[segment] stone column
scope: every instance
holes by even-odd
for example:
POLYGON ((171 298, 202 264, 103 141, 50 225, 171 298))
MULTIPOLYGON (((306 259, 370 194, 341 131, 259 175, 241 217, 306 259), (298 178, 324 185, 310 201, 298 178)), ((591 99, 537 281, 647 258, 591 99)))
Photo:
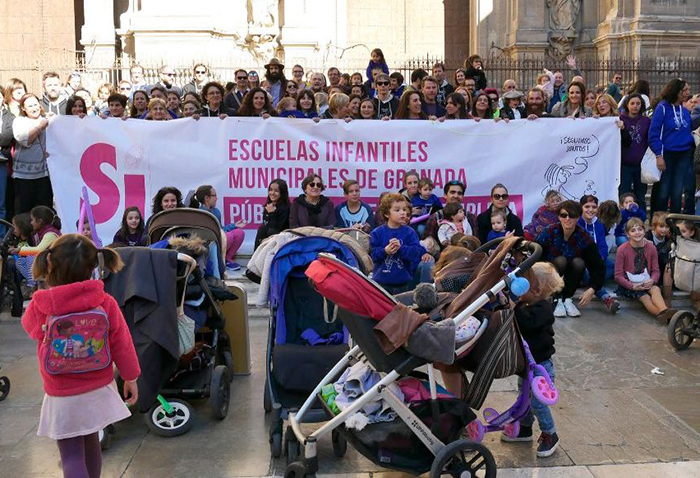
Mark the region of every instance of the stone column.
POLYGON ((80 43, 84 48, 86 60, 90 66, 98 66, 102 67, 113 66, 115 59, 115 45, 116 41, 114 19, 114 0, 83 0, 85 24, 82 26, 80 43))

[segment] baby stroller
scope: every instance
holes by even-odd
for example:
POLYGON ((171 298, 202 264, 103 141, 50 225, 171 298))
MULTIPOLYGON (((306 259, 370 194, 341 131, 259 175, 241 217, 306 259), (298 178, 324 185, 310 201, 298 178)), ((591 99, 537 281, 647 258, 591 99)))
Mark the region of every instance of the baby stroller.
MULTIPOLYGON (((696 226, 700 224, 700 216, 676 214, 669 214, 666 221, 671 231, 671 237, 672 245, 670 257, 671 270, 673 279, 673 285, 682 291, 693 293, 700 293, 700 242, 684 238, 680 235, 676 223, 680 221, 692 221, 696 226)), ((670 344, 677 350, 683 350, 688 348, 696 338, 700 338, 700 316, 698 311, 680 310, 673 315, 667 327, 667 333, 670 344)))
MULTIPOLYGON (((119 248, 126 267, 117 274, 111 274, 105 278, 105 288, 117 301, 125 315, 133 337, 142 372, 139 382, 139 399, 136 407, 145 414, 146 424, 155 434, 165 437, 184 435, 192 426, 193 410, 186 399, 208 399, 213 417, 220 420, 226 417, 229 409, 230 387, 233 364, 229 338, 224 331, 224 320, 216 295, 223 293, 225 298, 234 299, 223 291, 217 292, 202 273, 197 261, 189 255, 173 250, 162 250, 139 247, 119 248), (193 349, 181 354, 180 326, 194 319, 193 349), (194 288, 198 292, 197 306, 187 307, 186 298, 194 288)), ((197 236, 220 246, 221 237, 217 219, 207 212, 194 209, 179 209, 158 214, 151 220, 149 234, 151 242, 177 237, 197 236)), ((192 328, 184 334, 192 333, 192 328)))
MULTIPOLYGON (((355 270, 325 254, 309 266, 307 273, 321 294, 337 303, 340 308, 339 317, 349 330, 355 345, 320 382, 298 411, 290 413, 288 433, 303 445, 304 459, 288 464, 285 477, 311 476, 318 471, 316 442, 323 436, 336 430, 364 456, 380 466, 417 475, 430 471, 430 476, 496 476, 496 463, 489 449, 479 443, 485 432, 504 430, 513 437, 519 432, 517 422, 529 409, 529 389, 549 405, 557 401, 557 392, 544 369, 538 369, 518 330, 512 309, 488 310, 487 306, 503 292, 523 294, 530 284, 522 277, 541 255, 541 246, 516 238, 500 238, 484 245, 485 250, 502 243, 459 296, 455 297, 446 311, 449 315, 464 304, 464 308, 451 321, 461 323, 474 315, 481 317, 481 326, 472 339, 458 347, 454 352, 459 366, 475 372, 464 399, 438 392, 432 363, 399 347, 387 355, 374 326, 402 309, 396 300, 378 285, 355 270), (340 413, 334 414, 320 393, 324 386, 333 382, 347 366, 362 361, 381 374, 381 379, 340 413), (523 390, 513 406, 501 415, 493 409, 484 410, 485 425, 476 419, 473 410, 481 407, 493 379, 518 374, 523 378, 523 390), (348 426, 348 418, 379 396, 396 415, 396 421, 371 423, 359 431, 348 426), (410 376, 426 379, 430 398, 416 401, 407 406, 390 388, 399 380, 410 376), (311 434, 305 435, 299 425, 317 399, 324 407, 330 421, 311 434), (416 368, 427 364, 427 377, 416 374, 416 368), (468 425, 469 440, 460 439, 463 429, 468 425), (534 377, 535 369, 541 375, 534 377)), ((412 315, 408 313, 397 323, 407 323, 404 319, 412 315)))
POLYGON ((0 225, 5 227, 6 231, 0 244, 0 310, 10 308, 12 317, 21 317, 23 310, 23 302, 24 302, 20 285, 20 278, 17 272, 14 264, 11 264, 14 260, 9 253, 11 243, 14 238, 12 223, 0 218, 0 225))
MULTIPOLYGON (((270 270, 270 314, 266 362, 266 378, 263 403, 266 414, 272 412, 269 431, 269 438, 272 457, 279 457, 285 450, 291 463, 299 455, 298 442, 288 433, 283 444, 283 422, 287 417, 290 409, 298 408, 315 386, 348 351, 348 332, 341 322, 336 320, 338 309, 333 303, 325 299, 313 289, 304 273, 308 265, 322 252, 332 254, 344 263, 365 269, 371 262, 368 257, 357 257, 361 250, 351 237, 330 231, 316 230, 321 234, 295 238, 280 248, 274 256, 270 270)), ((319 406, 309 410, 304 418, 306 422, 324 421, 327 415, 319 406)), ((342 454, 346 446, 339 433, 333 433, 333 440, 337 453, 342 454)))

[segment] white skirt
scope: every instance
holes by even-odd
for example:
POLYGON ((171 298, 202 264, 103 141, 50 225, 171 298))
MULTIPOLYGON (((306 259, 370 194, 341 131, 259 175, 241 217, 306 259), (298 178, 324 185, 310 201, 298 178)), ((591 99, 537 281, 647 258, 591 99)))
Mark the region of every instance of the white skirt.
POLYGON ((109 385, 83 394, 71 396, 44 396, 37 435, 44 436, 57 440, 83 436, 98 432, 111 424, 129 417, 131 414, 118 392, 116 382, 112 381, 109 385))

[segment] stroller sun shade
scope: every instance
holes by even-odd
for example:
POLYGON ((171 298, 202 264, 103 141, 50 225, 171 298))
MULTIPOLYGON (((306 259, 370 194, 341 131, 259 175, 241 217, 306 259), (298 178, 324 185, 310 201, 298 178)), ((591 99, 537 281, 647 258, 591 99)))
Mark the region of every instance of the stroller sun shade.
POLYGON ((311 236, 299 238, 288 243, 279 250, 273 259, 270 271, 270 302, 275 318, 276 327, 275 344, 285 344, 287 340, 287 330, 284 304, 290 277, 302 277, 308 265, 317 259, 319 253, 330 253, 343 262, 354 267, 358 267, 358 262, 352 251, 346 246, 335 240, 323 237, 311 236))
POLYGON ((316 288, 322 295, 335 303, 340 307, 359 315, 373 318, 378 321, 382 319, 395 308, 396 302, 386 295, 365 278, 359 278, 357 272, 330 258, 321 256, 310 264, 306 271, 306 275, 314 282, 316 288))

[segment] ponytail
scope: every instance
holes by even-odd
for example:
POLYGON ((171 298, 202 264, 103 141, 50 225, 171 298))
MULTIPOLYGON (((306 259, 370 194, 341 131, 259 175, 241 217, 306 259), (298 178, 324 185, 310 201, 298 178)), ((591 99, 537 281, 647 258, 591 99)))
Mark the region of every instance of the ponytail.
POLYGON ((50 225, 54 227, 59 230, 61 229, 62 225, 61 221, 57 214, 50 208, 46 206, 37 206, 32 208, 30 212, 31 217, 41 221, 42 227, 45 227, 50 225))
POLYGON ((38 254, 34 259, 32 269, 32 274, 35 279, 39 279, 47 277, 49 265, 48 258, 51 251, 50 249, 46 249, 38 254))
POLYGON ((118 252, 110 248, 101 248, 97 250, 98 268, 100 272, 100 276, 104 278, 104 271, 115 273, 119 272, 124 266, 124 264, 118 252))
POLYGON ((209 185, 203 185, 198 187, 195 193, 191 198, 189 203, 189 207, 198 209, 204 204, 204 200, 206 196, 210 196, 213 186, 209 185))

